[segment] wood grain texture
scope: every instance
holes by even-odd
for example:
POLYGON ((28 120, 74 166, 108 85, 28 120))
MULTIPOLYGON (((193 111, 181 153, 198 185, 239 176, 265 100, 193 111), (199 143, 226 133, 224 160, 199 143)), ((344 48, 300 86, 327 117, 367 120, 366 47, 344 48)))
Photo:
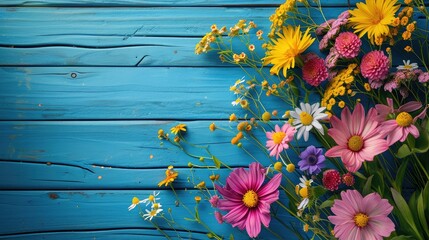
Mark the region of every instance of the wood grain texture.
MULTIPOLYGON (((200 37, 204 35, 212 24, 232 26, 240 19, 254 20, 263 31, 268 32, 270 24, 268 16, 274 11, 274 7, 247 7, 235 8, 219 7, 201 8, 177 7, 160 8, 155 7, 139 8, 50 8, 46 7, 28 8, 18 8, 0 8, 0 31, 3 36, 0 40, 0 64, 11 66, 156 66, 204 66, 209 67, 226 65, 217 60, 214 53, 207 56, 198 56, 194 54, 194 48, 200 37)), ((336 18, 345 8, 332 7, 325 10, 326 18, 336 18)), ((404 54, 402 50, 406 43, 401 43, 392 49, 394 55, 404 54)), ((314 17, 315 23, 321 23, 325 20, 315 12, 314 17)), ((254 42, 257 46, 257 52, 263 56, 261 49, 255 36, 254 42)), ((313 44, 308 51, 319 52, 317 44, 313 44)), ((235 44, 235 52, 248 51, 235 44)), ((423 19, 417 19, 418 26, 425 26, 423 19)), ((395 58, 394 65, 402 64, 399 58, 395 58)), ((407 58, 414 60, 412 54, 408 54, 407 58)))
MULTIPOLYGON (((108 237, 107 239, 123 239, 129 235, 134 235, 144 239, 150 236, 161 238, 160 233, 156 232, 150 222, 141 220, 136 209, 129 213, 127 209, 134 196, 144 199, 154 192, 150 190, 119 190, 111 191, 105 190, 83 191, 71 191, 61 190, 59 191, 2 191, 0 201, 0 221, 2 225, 0 232, 0 239, 31 239, 60 237, 62 239, 72 239, 72 237, 82 237, 82 239, 88 239, 108 237)), ((176 206, 175 197, 171 190, 161 191, 159 195, 162 206, 167 212, 169 207, 175 221, 179 221, 182 226, 192 232, 180 231, 180 235, 185 239, 207 239, 204 229, 197 223, 183 220, 184 217, 193 218, 184 208, 176 206)), ((246 239, 246 233, 239 231, 233 231, 230 225, 214 223, 213 209, 207 201, 202 201, 197 208, 204 214, 200 214, 201 219, 220 234, 229 237, 230 233, 234 233, 236 239, 246 239)), ((193 197, 200 194, 197 190, 179 191, 180 202, 192 208, 196 205, 193 197)), ((163 219, 156 219, 157 224, 168 232, 169 236, 177 238, 177 234, 163 219)), ((288 223, 293 219, 281 209, 274 206, 273 210, 282 221, 288 223)), ((273 237, 268 231, 262 230, 261 239, 272 239, 273 237)), ((269 224, 273 227, 280 227, 280 223, 275 219, 269 224)), ((284 196, 280 197, 284 200, 284 196)))

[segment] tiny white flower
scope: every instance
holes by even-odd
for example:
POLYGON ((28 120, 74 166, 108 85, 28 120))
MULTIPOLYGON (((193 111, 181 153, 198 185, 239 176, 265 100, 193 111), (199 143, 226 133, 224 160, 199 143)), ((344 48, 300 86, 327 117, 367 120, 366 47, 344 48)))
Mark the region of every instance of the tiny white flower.
POLYGON ((312 185, 310 184, 314 182, 313 181, 312 179, 308 180, 305 176, 303 176, 300 178, 298 179, 302 182, 299 183, 299 186, 303 188, 305 187, 309 187, 312 185))
POLYGON ((230 103, 234 106, 236 106, 241 102, 242 98, 241 96, 241 98, 238 98, 230 103))
POLYGON ((128 208, 129 212, 130 211, 135 208, 138 204, 143 203, 143 200, 140 201, 139 198, 135 197, 133 197, 132 202, 132 203, 128 208))
POLYGON ((300 139, 304 134, 304 141, 308 141, 309 136, 309 132, 313 127, 317 129, 323 136, 324 133, 323 128, 319 121, 329 116, 325 113, 321 113, 327 108, 323 107, 318 107, 320 106, 319 102, 311 105, 308 103, 300 103, 301 108, 295 108, 295 111, 290 111, 290 116, 294 119, 293 124, 298 131, 297 135, 297 139, 300 139))
POLYGON ((308 205, 309 201, 309 200, 308 198, 304 198, 301 202, 298 207, 298 210, 302 210, 308 205))
POLYGON ((160 198, 155 198, 160 194, 159 190, 158 192, 153 191, 153 194, 150 194, 148 198, 144 199, 140 202, 145 203, 146 203, 146 207, 147 206, 151 203, 156 203, 157 200, 160 200, 160 198))
POLYGON ((410 63, 410 60, 405 61, 404 59, 403 61, 404 65, 400 65, 396 68, 399 70, 413 70, 418 68, 418 67, 417 63, 410 63))
POLYGON ((158 216, 156 215, 164 210, 160 208, 156 209, 153 209, 150 211, 146 209, 145 208, 146 214, 143 214, 144 220, 148 220, 148 218, 150 222, 153 218, 153 217, 158 216))

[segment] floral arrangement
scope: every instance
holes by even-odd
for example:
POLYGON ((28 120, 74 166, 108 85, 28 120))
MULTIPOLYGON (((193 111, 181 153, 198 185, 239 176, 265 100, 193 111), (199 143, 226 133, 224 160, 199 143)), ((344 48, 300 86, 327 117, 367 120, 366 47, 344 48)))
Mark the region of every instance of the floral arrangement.
MULTIPOLYGON (((200 194, 195 197, 196 206, 192 209, 181 202, 174 190, 174 182, 180 174, 170 166, 159 186, 171 188, 177 198, 177 204, 187 209, 192 217, 185 219, 203 224, 209 238, 219 239, 226 238, 211 230, 199 217, 198 208, 199 201, 208 201, 213 209, 213 216, 220 224, 225 223, 244 231, 251 238, 257 238, 263 230, 282 239, 281 229, 270 229, 272 218, 281 222, 273 209, 282 209, 302 225, 302 230, 286 223, 281 224, 302 239, 429 239, 428 205, 429 197, 429 124, 427 110, 429 102, 428 94, 429 70, 429 13, 423 0, 365 0, 330 19, 326 17, 321 2, 305 0, 285 0, 269 18, 272 25, 266 34, 252 21, 241 20, 230 28, 213 26, 195 47, 196 55, 216 51, 221 61, 242 68, 245 76, 237 80, 229 89, 233 94, 232 109, 242 108, 244 115, 231 114, 229 129, 213 123, 208 127, 213 135, 221 130, 230 135, 229 141, 243 152, 243 156, 251 160, 248 168, 230 168, 205 146, 195 145, 187 141, 187 125, 182 123, 171 128, 171 134, 160 128, 157 136, 160 140, 178 148, 200 163, 188 162, 193 171, 203 168, 214 170, 209 184, 204 181, 194 183, 200 194), (216 171, 229 168, 229 175, 222 178, 216 171), (264 157, 255 157, 250 148, 257 149, 264 157), (201 154, 190 153, 192 148, 200 150, 201 154)), ((146 212, 139 210, 145 219, 161 218, 172 226, 177 222, 163 214, 158 196, 158 191, 143 200, 133 199, 130 209, 140 204, 146 204, 146 212)))

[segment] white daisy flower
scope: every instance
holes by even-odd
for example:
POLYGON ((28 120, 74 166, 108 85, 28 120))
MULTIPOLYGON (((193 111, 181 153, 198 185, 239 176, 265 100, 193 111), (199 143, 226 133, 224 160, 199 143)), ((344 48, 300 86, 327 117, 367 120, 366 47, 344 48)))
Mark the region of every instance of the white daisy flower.
POLYGON ((164 210, 160 208, 154 209, 156 208, 154 208, 150 211, 146 209, 145 208, 146 214, 143 214, 144 220, 148 220, 148 218, 150 222, 153 218, 153 217, 158 216, 156 215, 164 210))
POLYGON ((308 141, 309 136, 309 132, 313 127, 317 129, 322 135, 324 134, 322 125, 318 121, 325 118, 329 115, 322 113, 326 108, 324 107, 318 107, 320 106, 319 102, 311 105, 311 107, 309 103, 300 103, 301 108, 295 108, 295 111, 290 111, 290 116, 294 119, 293 124, 298 131, 297 135, 297 139, 300 139, 304 134, 304 141, 308 141))
POLYGON ((150 194, 148 198, 144 199, 140 202, 145 203, 146 203, 146 207, 147 206, 151 203, 154 204, 152 203, 156 203, 157 200, 160 200, 160 198, 155 198, 160 194, 159 190, 158 192, 153 191, 153 194, 150 194))
POLYGON ((313 180, 312 179, 308 180, 305 176, 303 176, 300 178, 298 179, 302 182, 299 183, 299 186, 303 188, 306 187, 310 187, 313 182, 313 180))
POLYGON ((309 199, 307 198, 303 198, 303 199, 299 205, 298 208, 298 210, 302 210, 305 209, 305 208, 308 204, 309 203, 309 199))
POLYGON ((403 61, 404 65, 400 65, 396 68, 399 70, 413 70, 418 68, 418 67, 417 63, 410 63, 410 60, 405 61, 404 59, 403 61))
POLYGON ((132 203, 128 208, 129 212, 130 211, 135 208, 138 204, 143 203, 143 200, 139 200, 139 198, 135 197, 132 198, 132 203))
POLYGON ((240 103, 242 99, 242 97, 238 98, 230 103, 234 106, 237 106, 239 103, 240 105, 240 103))

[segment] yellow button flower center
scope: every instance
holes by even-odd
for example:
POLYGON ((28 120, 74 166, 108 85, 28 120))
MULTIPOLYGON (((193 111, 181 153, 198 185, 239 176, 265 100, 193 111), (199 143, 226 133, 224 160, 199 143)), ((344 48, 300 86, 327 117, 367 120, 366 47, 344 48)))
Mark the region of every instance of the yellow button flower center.
POLYGON ((300 189, 299 192, 300 196, 303 198, 308 198, 308 187, 304 187, 300 189))
POLYGON ((284 132, 275 132, 272 136, 272 138, 275 144, 279 144, 282 143, 282 142, 286 135, 284 132))
POLYGON ((153 204, 153 209, 157 210, 158 208, 159 210, 159 205, 160 204, 157 203, 153 204))
POLYGON ((311 125, 311 124, 313 121, 313 117, 312 115, 307 113, 308 112, 301 112, 300 117, 300 119, 303 125, 306 126, 311 125))
POLYGON ((138 199, 140 198, 134 197, 132 199, 132 204, 138 204, 140 200, 138 199))
POLYGON ((359 213, 355 215, 354 218, 355 225, 362 228, 363 227, 364 227, 368 224, 369 218, 366 214, 360 213, 359 213))
POLYGON ((245 206, 249 208, 253 208, 257 206, 258 202, 258 197, 257 193, 252 190, 248 190, 243 196, 243 198, 242 200, 245 206))
POLYGON ((360 136, 357 135, 350 137, 348 141, 348 148, 353 151, 356 152, 361 150, 363 146, 363 138, 360 136))
POLYGON ((400 112, 396 118, 396 121, 399 126, 403 127, 407 127, 412 124, 413 119, 411 115, 409 113, 405 112, 400 112))
POLYGON ((153 195, 150 195, 148 198, 148 199, 150 202, 154 202, 155 198, 153 195))

